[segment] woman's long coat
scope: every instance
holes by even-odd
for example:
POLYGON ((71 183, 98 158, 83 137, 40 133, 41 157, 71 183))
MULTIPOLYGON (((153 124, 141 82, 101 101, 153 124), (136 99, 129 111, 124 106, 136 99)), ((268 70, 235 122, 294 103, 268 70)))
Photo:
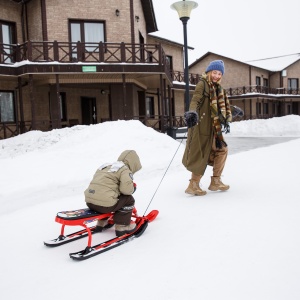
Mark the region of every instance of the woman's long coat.
POLYGON ((205 79, 201 79, 197 85, 193 96, 190 105, 189 110, 198 112, 199 120, 198 124, 193 127, 188 129, 188 137, 186 142, 186 146, 182 161, 183 165, 191 172, 198 175, 203 175, 207 166, 212 146, 213 138, 214 135, 213 130, 211 114, 209 91, 209 86, 205 79))

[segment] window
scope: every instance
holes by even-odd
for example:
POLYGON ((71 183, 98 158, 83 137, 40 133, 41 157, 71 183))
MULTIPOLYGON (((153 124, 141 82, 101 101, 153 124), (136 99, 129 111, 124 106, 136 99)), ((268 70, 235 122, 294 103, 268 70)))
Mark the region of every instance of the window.
POLYGON ((1 92, 0 90, 0 122, 15 122, 15 110, 14 101, 13 92, 1 92))
POLYGON ((268 79, 264 78, 263 81, 263 85, 264 87, 268 87, 269 86, 268 83, 268 79))
POLYGON ((65 121, 67 120, 66 111, 66 93, 62 92, 61 92, 59 97, 60 113, 61 121, 65 121))
POLYGON ((256 85, 259 86, 261 85, 261 78, 258 76, 256 76, 256 85))
MULTIPOLYGON (((104 23, 102 22, 98 22, 82 21, 78 20, 78 21, 73 20, 75 21, 70 21, 70 30, 71 42, 75 43, 79 41, 79 42, 88 43, 94 43, 105 42, 104 33, 104 23)), ((96 48, 96 46, 92 45, 86 45, 84 49, 88 52, 93 52, 96 48)), ((72 54, 72 58, 77 58, 77 51, 73 51, 72 54)))
POLYGON ((173 69, 173 60, 172 56, 166 55, 166 60, 169 65, 170 70, 172 73, 173 69))
POLYGON ((269 107, 268 103, 263 103, 263 114, 269 114, 269 107))
POLYGON ((288 81, 288 89, 290 93, 294 90, 297 90, 299 86, 298 83, 298 78, 289 78, 288 81))
POLYGON ((272 111, 273 115, 276 115, 276 105, 274 102, 272 106, 272 111))
POLYGON ((14 62, 13 55, 12 57, 13 51, 12 47, 11 49, 11 44, 14 44, 14 40, 15 24, 6 22, 1 22, 0 20, 0 43, 3 43, 3 54, 1 54, 1 63, 2 61, 5 63, 10 63, 14 62))
POLYGON ((155 113, 154 112, 154 97, 146 97, 146 116, 149 117, 154 117, 155 113))
POLYGON ((170 110, 169 107, 170 109, 169 102, 169 98, 166 98, 165 101, 165 114, 166 116, 170 116, 170 110))
POLYGON ((257 115, 261 115, 261 103, 256 103, 256 113, 257 115))

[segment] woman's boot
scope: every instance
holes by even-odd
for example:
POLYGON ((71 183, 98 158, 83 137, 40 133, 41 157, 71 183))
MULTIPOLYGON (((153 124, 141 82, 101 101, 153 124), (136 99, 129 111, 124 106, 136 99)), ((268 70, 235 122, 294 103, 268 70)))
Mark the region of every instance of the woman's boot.
POLYGON ((219 191, 217 190, 223 191, 227 190, 231 187, 230 186, 223 183, 222 182, 220 177, 218 176, 211 176, 211 182, 209 187, 208 188, 209 190, 214 191, 219 191))
POLYGON ((202 190, 199 185, 202 175, 197 175, 192 173, 192 174, 188 188, 185 191, 185 193, 193 195, 202 196, 206 194, 206 191, 202 190))

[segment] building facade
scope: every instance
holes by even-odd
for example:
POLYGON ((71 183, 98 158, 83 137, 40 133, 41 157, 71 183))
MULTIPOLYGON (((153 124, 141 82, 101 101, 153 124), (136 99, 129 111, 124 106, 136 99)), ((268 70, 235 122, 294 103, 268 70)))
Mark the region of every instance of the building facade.
MULTIPOLYGON (((72 0, 68 1, 52 0, 0 0, 0 139, 12 137, 30 130, 48 130, 76 125, 86 125, 121 119, 127 120, 135 119, 162 132, 173 126, 183 126, 185 78, 184 71, 183 45, 154 35, 158 30, 155 17, 152 0, 117 0, 112 2, 105 0, 72 0)), ((208 52, 189 66, 189 79, 191 96, 201 75, 210 61, 216 59, 223 59, 227 68, 223 82, 232 103, 244 108, 246 119, 279 116, 292 113, 299 114, 299 90, 300 64, 298 60, 280 70, 271 70, 265 67, 260 67, 208 52)))
POLYGON ((79 0, 66 1, 52 0, 0 0, 0 99, 1 103, 0 138, 7 138, 31 130, 47 130, 80 124, 85 125, 120 119, 139 119, 147 125, 163 131, 168 125, 169 119, 175 112, 175 93, 172 89, 172 73, 170 69, 170 62, 183 71, 182 45, 148 35, 157 30, 152 1, 148 0, 108 1, 91 0, 87 1, 79 0), (164 44, 170 53, 165 53, 164 44))

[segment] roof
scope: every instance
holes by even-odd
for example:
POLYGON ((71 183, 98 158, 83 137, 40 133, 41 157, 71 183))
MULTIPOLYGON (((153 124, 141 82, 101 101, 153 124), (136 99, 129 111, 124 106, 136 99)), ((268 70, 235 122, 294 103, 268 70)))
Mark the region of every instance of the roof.
POLYGON ((282 71, 291 65, 299 60, 300 60, 300 53, 269 58, 262 59, 243 62, 211 52, 208 52, 202 56, 191 64, 189 65, 189 69, 190 68, 195 65, 203 59, 208 56, 212 54, 235 61, 240 63, 259 68, 269 71, 274 72, 282 71))
POLYGON ((249 65, 247 64, 249 63, 242 62, 232 58, 228 57, 226 57, 222 55, 216 53, 210 52, 208 52, 206 53, 196 60, 191 64, 190 63, 189 68, 193 67, 195 65, 203 59, 208 56, 212 54, 215 55, 216 55, 222 58, 222 57, 225 58, 241 63, 249 65))
POLYGON ((246 63, 252 66, 258 67, 264 69, 275 72, 277 71, 281 71, 285 69, 297 61, 300 60, 300 53, 295 53, 297 54, 293 54, 275 57, 268 58, 256 60, 248 61, 246 63))
MULTIPOLYGON (((160 40, 164 42, 170 43, 174 45, 181 46, 179 47, 184 47, 184 45, 180 43, 164 38, 161 37, 154 34, 150 34, 148 35, 155 39, 160 40)), ((194 50, 194 48, 189 46, 188 45, 188 49, 193 50, 194 50)))
POLYGON ((158 29, 155 16, 153 4, 152 0, 141 0, 141 2, 143 10, 146 23, 146 29, 147 33, 154 32, 158 30, 158 29))

